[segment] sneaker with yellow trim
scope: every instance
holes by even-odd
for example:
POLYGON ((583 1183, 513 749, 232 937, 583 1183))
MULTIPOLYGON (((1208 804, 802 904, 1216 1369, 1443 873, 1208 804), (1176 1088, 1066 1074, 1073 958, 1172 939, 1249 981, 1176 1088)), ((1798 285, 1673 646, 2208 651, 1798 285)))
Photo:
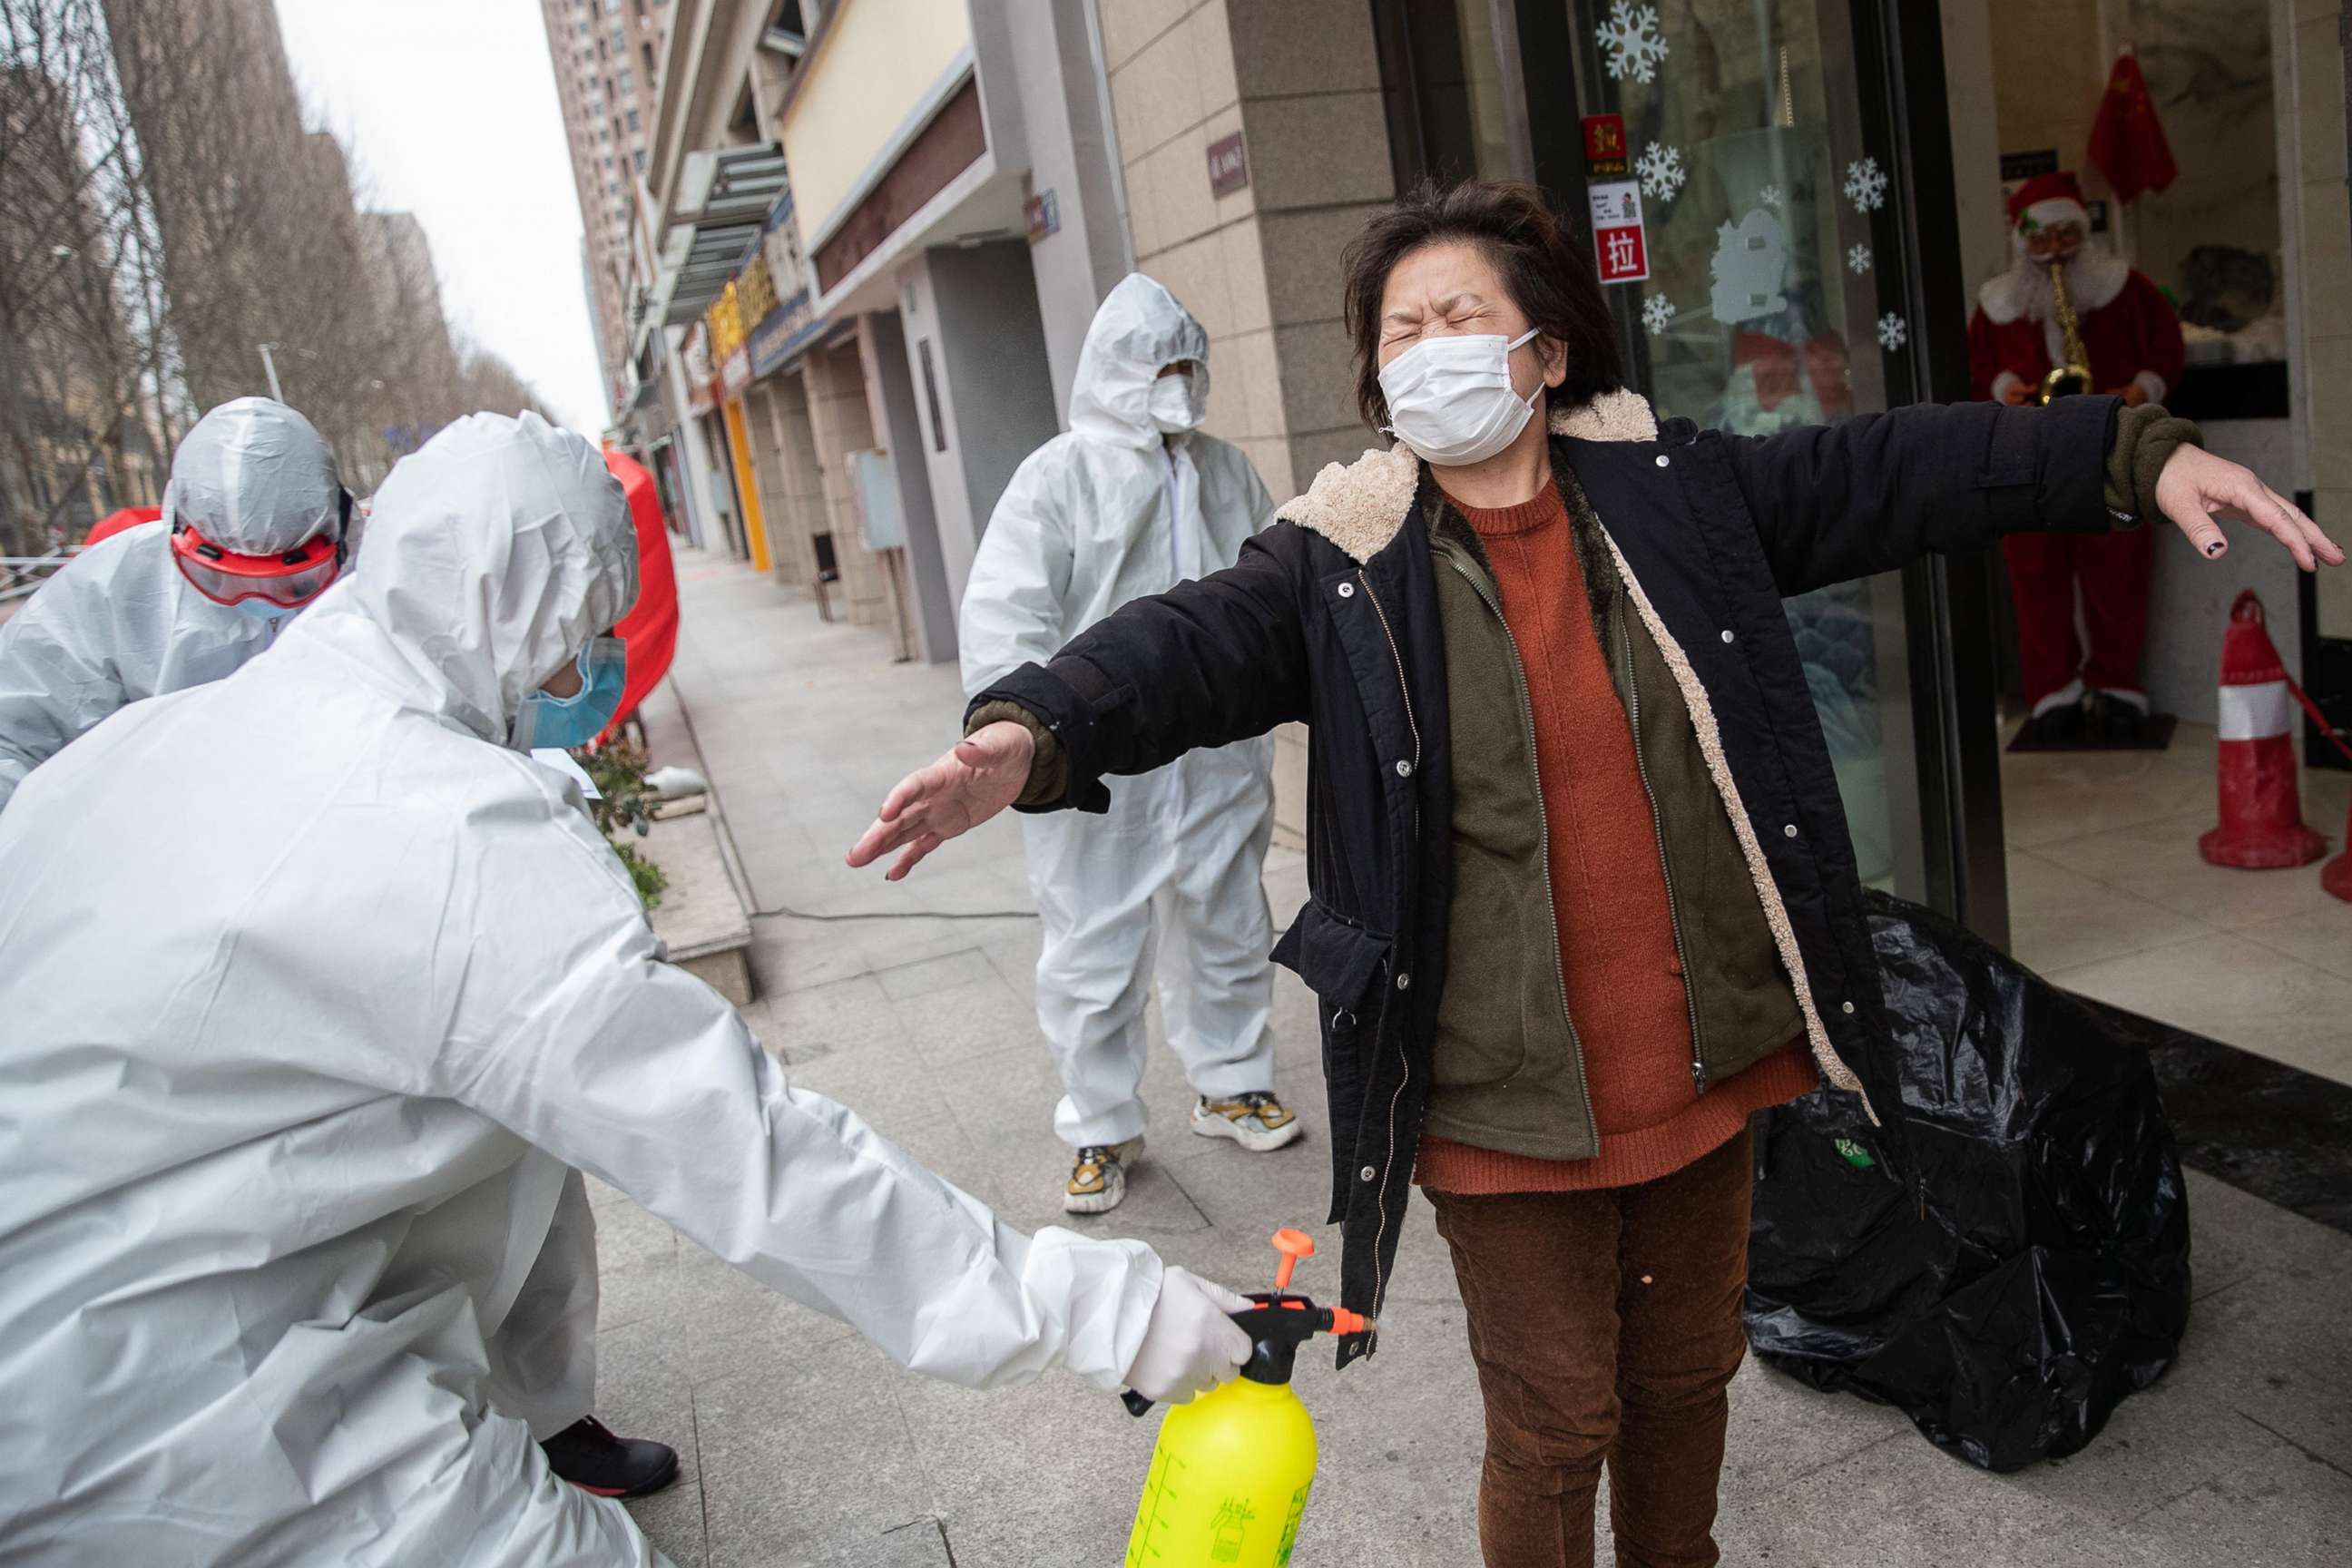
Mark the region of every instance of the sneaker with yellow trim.
POLYGON ((1124 1198, 1126 1184, 1124 1163, 1139 1153, 1143 1141, 1140 1136, 1117 1145, 1088 1145, 1077 1150, 1063 1201, 1066 1212, 1076 1214, 1097 1214, 1115 1208, 1124 1198))
POLYGON ((1230 1139, 1250 1152, 1262 1152, 1278 1149, 1295 1142, 1303 1133, 1303 1124, 1269 1091, 1250 1091, 1231 1099, 1213 1100, 1202 1095, 1192 1113, 1192 1131, 1202 1136, 1230 1139))

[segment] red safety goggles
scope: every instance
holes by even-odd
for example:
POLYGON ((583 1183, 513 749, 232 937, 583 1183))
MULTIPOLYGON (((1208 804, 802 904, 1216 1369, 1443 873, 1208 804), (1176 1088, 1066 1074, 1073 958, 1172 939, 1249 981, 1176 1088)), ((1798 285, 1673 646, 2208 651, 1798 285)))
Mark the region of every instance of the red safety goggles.
POLYGON ((210 542, 188 523, 175 521, 171 537, 171 549, 179 570, 197 591, 213 601, 228 606, 257 598, 289 609, 301 607, 324 591, 339 575, 343 554, 340 539, 320 534, 280 554, 255 555, 232 552, 210 542))

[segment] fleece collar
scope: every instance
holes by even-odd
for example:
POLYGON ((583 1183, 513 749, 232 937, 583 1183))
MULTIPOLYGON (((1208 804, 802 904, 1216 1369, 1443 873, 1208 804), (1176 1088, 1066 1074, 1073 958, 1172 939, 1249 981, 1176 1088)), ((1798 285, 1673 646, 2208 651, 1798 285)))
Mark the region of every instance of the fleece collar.
MULTIPOLYGON (((1385 450, 1369 449, 1352 464, 1328 463, 1316 477, 1307 493, 1280 509, 1278 516, 1323 537, 1359 563, 1367 562, 1394 539, 1409 515, 1419 483, 1421 458, 1402 440, 1385 450)), ((1658 427, 1649 403, 1635 392, 1619 390, 1602 394, 1581 406, 1553 410, 1548 426, 1553 435, 1585 440, 1654 441, 1658 427)))

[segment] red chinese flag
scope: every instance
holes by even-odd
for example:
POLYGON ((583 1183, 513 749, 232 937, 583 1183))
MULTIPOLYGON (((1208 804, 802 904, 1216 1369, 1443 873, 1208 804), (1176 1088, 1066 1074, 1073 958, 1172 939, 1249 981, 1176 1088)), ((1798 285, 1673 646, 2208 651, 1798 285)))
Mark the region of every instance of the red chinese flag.
POLYGON ((2128 204, 2147 191, 2163 191, 2177 176, 2178 169, 2135 54, 2125 52, 2116 60, 2100 106, 2087 148, 2088 161, 2103 173, 2119 200, 2128 204))

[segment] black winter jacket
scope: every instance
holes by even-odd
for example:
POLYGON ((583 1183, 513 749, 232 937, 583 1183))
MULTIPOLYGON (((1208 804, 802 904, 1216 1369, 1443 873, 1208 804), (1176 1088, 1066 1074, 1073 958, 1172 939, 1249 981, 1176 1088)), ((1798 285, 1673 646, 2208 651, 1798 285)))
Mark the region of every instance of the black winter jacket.
MULTIPOLYGON (((1195 747, 1222 745, 1301 720, 1311 731, 1307 827, 1311 894, 1275 952, 1318 994, 1331 1116, 1335 1222, 1343 1225, 1342 1302, 1367 1314, 1381 1310, 1410 1188, 1444 973, 1449 906, 1451 786, 1446 667, 1427 538, 1414 504, 1422 466, 1397 447, 1326 469, 1227 570, 1129 605, 1069 643, 1048 666, 1026 665, 973 700, 1015 702, 1057 736, 1066 755, 1066 795, 1035 809, 1104 809, 1103 774, 1141 774, 1195 747)), ((1672 666, 1798 994, 1816 1056, 1834 1082, 1859 1083, 1874 1104, 1899 1107, 1861 886, 1828 752, 1780 598, 1897 567, 1927 552, 1982 549, 2012 531, 2106 529, 2104 465, 2117 400, 2079 396, 2047 407, 1917 406, 1757 439, 1655 421, 1638 395, 1617 392, 1554 416, 1553 429, 1612 546, 1638 611, 1672 666)), ((1372 1345, 1343 1342, 1340 1366, 1372 1345)))

